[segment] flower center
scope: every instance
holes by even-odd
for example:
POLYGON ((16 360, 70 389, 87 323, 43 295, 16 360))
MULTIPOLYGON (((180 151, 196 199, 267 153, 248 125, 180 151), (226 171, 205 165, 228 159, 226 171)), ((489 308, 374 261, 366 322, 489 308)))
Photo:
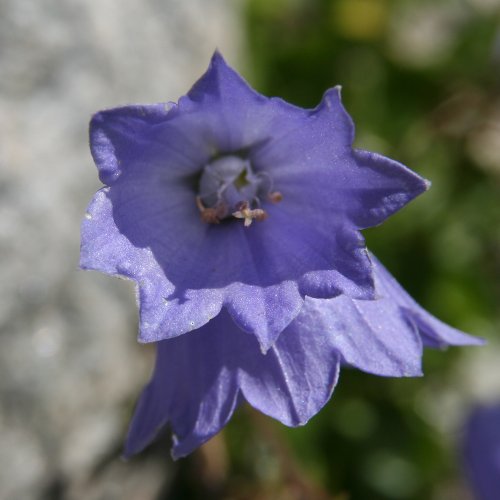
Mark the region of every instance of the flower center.
POLYGON ((253 171, 249 160, 233 155, 228 155, 209 162, 204 168, 199 183, 199 190, 196 202, 200 212, 202 221, 206 223, 217 224, 224 220, 232 217, 244 220, 244 225, 249 226, 253 220, 261 221, 267 218, 267 214, 261 206, 262 201, 267 200, 275 202, 282 200, 279 192, 271 192, 272 182, 268 174, 260 172, 256 173, 253 171))

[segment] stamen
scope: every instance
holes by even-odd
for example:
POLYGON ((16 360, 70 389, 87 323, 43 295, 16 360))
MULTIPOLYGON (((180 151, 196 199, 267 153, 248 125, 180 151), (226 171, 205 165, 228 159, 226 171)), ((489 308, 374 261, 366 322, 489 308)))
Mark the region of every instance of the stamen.
POLYGON ((205 223, 212 224, 219 224, 222 219, 228 215, 228 211, 227 206, 223 203, 219 203, 214 207, 210 208, 204 206, 200 196, 196 196, 196 203, 198 210, 199 208, 201 220, 205 223))
POLYGON ((278 203, 282 201, 283 200, 283 196, 279 191, 269 192, 268 199, 273 203, 278 203))
POLYGON ((262 221, 267 218, 267 214, 264 210, 259 208, 255 209, 251 209, 248 201, 244 201, 239 203, 237 207, 238 211, 231 213, 235 218, 244 219, 244 226, 247 227, 251 225, 254 219, 258 221, 262 221))

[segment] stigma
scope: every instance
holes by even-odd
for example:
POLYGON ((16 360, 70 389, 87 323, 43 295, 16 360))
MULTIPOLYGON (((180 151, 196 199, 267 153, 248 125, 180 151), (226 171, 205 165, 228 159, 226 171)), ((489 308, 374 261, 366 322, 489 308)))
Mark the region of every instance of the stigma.
POLYGON ((238 210, 232 213, 232 216, 239 219, 244 219, 244 226, 246 227, 250 226, 253 220, 262 221, 266 219, 268 215, 264 210, 259 208, 251 209, 248 201, 243 201, 237 206, 238 210))

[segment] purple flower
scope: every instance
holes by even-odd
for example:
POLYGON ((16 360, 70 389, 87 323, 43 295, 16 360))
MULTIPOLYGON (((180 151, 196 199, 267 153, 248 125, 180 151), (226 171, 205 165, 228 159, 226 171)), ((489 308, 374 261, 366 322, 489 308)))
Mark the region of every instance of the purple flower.
POLYGON ((261 353, 254 339, 240 330, 226 312, 222 313, 209 323, 191 334, 158 343, 156 367, 151 380, 141 395, 129 430, 125 452, 127 456, 139 452, 154 438, 158 430, 168 424, 173 432, 173 457, 184 456, 218 432, 229 420, 238 404, 245 400, 257 409, 289 426, 303 425, 322 408, 331 396, 338 379, 340 366, 347 365, 380 376, 417 376, 421 374, 422 346, 475 345, 483 342, 448 326, 436 319, 414 302, 372 254, 376 289, 380 298, 374 301, 356 300, 343 296, 331 299, 306 298, 304 306, 298 316, 282 333, 266 354, 261 353))
POLYGON ((492 405, 476 407, 470 416, 465 427, 464 448, 464 457, 465 467, 471 484, 478 500, 498 500, 500 493, 500 403, 492 405))
POLYGON ((139 338, 143 342, 159 341, 155 373, 140 400, 127 438, 126 455, 134 454, 149 443, 159 428, 169 424, 174 432, 173 456, 184 456, 224 427, 238 404, 243 401, 290 426, 302 425, 328 401, 336 384, 340 366, 349 365, 374 374, 386 376, 419 376, 423 345, 438 346, 479 342, 441 323, 418 306, 366 249, 360 230, 378 224, 428 187, 428 183, 399 163, 376 154, 352 149, 354 126, 341 104, 339 88, 327 91, 317 109, 303 110, 276 98, 268 99, 256 93, 215 53, 208 71, 178 103, 123 107, 95 114, 90 125, 90 145, 104 187, 94 196, 82 225, 81 267, 133 279, 137 285, 140 314, 139 338))
POLYGON ((324 300, 344 294, 355 299, 374 299, 373 269, 359 230, 378 224, 428 187, 428 183, 403 165, 377 154, 352 149, 354 126, 341 104, 339 87, 327 91, 316 109, 303 110, 276 98, 267 98, 257 93, 216 53, 207 72, 178 103, 123 107, 96 113, 90 124, 90 146, 104 186, 94 197, 82 226, 81 267, 130 278, 137 283, 140 312, 140 341, 148 342, 172 338, 198 329, 221 314, 217 322, 233 320, 236 328, 255 334, 265 352, 303 308, 305 296, 324 300))

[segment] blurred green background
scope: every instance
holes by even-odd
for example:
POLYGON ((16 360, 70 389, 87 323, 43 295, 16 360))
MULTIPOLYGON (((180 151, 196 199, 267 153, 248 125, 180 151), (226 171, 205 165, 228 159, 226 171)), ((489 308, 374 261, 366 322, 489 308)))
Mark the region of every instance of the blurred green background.
POLYGON ((356 147, 377 151, 398 160, 432 181, 432 189, 382 226, 365 232, 368 244, 404 286, 429 311, 459 329, 487 338, 490 344, 484 348, 454 348, 445 352, 425 351, 423 379, 386 379, 344 369, 331 402, 305 428, 288 429, 247 409, 240 410, 224 432, 191 458, 178 464, 177 482, 167 498, 292 499, 296 498, 377 499, 471 499, 462 474, 459 453, 460 425, 474 400, 500 398, 500 372, 495 360, 498 353, 500 285, 500 38, 498 1, 355 0, 248 0, 245 9, 249 63, 245 76, 260 93, 281 97, 299 106, 315 107, 326 89, 340 83, 345 105, 357 125, 356 147))

